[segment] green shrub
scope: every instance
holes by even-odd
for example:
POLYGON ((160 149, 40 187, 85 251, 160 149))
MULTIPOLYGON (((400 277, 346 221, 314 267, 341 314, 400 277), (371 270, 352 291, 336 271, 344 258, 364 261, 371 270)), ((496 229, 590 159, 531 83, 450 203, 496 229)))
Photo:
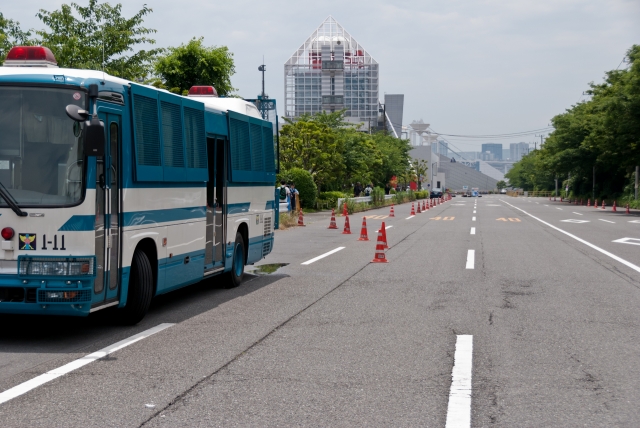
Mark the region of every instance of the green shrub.
POLYGON ((282 171, 278 176, 278 183, 282 180, 295 183, 295 186, 299 193, 302 208, 314 208, 317 194, 317 187, 310 173, 303 169, 297 168, 293 168, 286 171, 282 171))
POLYGON ((371 194, 371 201, 372 205, 376 207, 383 206, 384 204, 384 198, 385 196, 384 189, 376 186, 371 194))
POLYGON ((420 190, 422 191, 418 191, 414 192, 417 199, 424 199, 428 198, 428 191, 426 190, 420 190))
POLYGON ((391 188, 389 194, 396 194, 396 192, 395 188, 391 188))
POLYGON ((410 189, 407 192, 407 197, 409 201, 415 201, 416 199, 416 195, 414 191, 410 189))
POLYGON ((318 199, 326 201, 331 208, 336 208, 338 199, 348 197, 348 195, 346 195, 342 192, 338 191, 330 191, 326 192, 321 192, 318 198, 318 199))

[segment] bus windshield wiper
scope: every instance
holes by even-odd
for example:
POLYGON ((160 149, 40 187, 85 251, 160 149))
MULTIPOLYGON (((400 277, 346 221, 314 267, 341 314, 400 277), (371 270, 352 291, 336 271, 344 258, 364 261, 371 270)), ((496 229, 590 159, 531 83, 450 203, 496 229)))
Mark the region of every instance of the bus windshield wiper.
POLYGON ((12 196, 8 191, 4 185, 0 181, 0 197, 5 200, 10 207, 18 216, 23 217, 27 216, 27 213, 21 210, 12 196))

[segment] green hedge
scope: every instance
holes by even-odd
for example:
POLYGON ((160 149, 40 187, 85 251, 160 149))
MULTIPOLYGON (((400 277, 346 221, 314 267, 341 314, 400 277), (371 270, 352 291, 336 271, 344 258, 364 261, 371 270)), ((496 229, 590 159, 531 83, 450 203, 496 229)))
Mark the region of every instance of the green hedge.
POLYGON ((313 208, 315 207, 317 192, 317 187, 310 173, 303 169, 297 168, 293 168, 286 171, 281 171, 277 178, 278 186, 281 180, 288 182, 293 182, 300 195, 300 200, 302 208, 313 208))
POLYGON ((329 191, 327 192, 321 192, 318 198, 320 200, 327 202, 329 207, 336 208, 338 199, 348 197, 350 196, 343 193, 344 192, 336 191, 329 191))

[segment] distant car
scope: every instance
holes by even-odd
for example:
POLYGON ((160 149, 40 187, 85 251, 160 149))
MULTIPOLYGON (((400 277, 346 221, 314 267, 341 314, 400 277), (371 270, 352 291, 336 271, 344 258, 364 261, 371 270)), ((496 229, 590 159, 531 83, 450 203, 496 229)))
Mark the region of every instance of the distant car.
POLYGON ((506 194, 507 192, 507 190, 503 188, 503 189, 500 190, 501 195, 502 194, 506 194))
POLYGON ((435 189, 430 192, 430 198, 439 198, 443 196, 443 195, 442 191, 438 191, 435 189))

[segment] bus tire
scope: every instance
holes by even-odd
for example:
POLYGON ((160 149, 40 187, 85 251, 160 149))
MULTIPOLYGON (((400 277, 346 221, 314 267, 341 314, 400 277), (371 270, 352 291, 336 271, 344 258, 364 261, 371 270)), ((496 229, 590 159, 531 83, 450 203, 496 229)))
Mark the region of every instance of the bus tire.
POLYGON ((246 263, 245 256, 244 240, 241 233, 237 231, 233 254, 231 271, 227 275, 226 288, 234 288, 239 286, 243 280, 245 263, 246 263))
POLYGON ((120 320, 123 324, 130 325, 134 325, 140 322, 146 314, 149 308, 152 296, 153 284, 153 275, 152 268, 146 253, 140 250, 136 250, 133 257, 129 281, 126 306, 121 311, 120 320))

